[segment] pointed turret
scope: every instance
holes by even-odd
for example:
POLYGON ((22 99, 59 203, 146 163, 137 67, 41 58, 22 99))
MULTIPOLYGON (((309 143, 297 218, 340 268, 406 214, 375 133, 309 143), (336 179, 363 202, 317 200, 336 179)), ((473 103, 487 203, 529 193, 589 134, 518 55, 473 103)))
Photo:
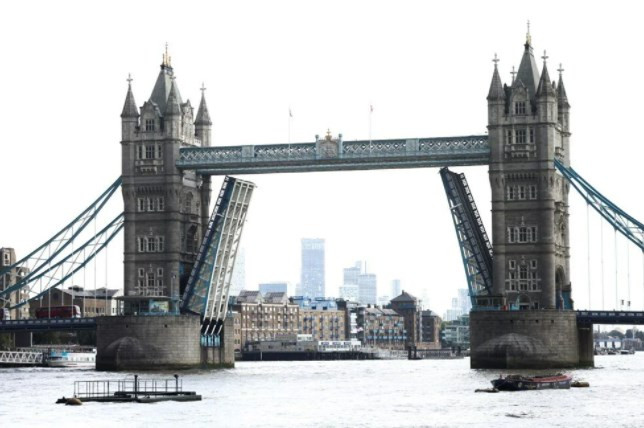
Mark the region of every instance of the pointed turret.
POLYGON ((544 60, 543 69, 541 75, 541 77, 537 91, 537 97, 548 96, 555 96, 556 94, 555 90, 550 79, 545 59, 547 58, 544 51, 544 60))
POLYGON ((497 64, 499 60, 498 59, 495 53, 494 66, 494 70, 492 79, 489 91, 487 98, 488 101, 497 100, 505 100, 505 94, 503 86, 498 70, 497 64))
POLYGON ((202 88, 202 95, 195 121, 195 125, 212 125, 212 122, 209 113, 206 101, 204 92, 205 88, 202 88))
POLYGON ((570 107, 562 77, 563 68, 562 68, 561 63, 558 70, 559 72, 559 78, 557 86, 557 92, 558 104, 560 107, 570 107))
POLYGON ((180 116, 181 112, 180 101, 178 97, 175 83, 173 78, 171 82, 169 94, 167 99, 165 108, 163 111, 165 116, 180 116))
POLYGON ((532 102, 536 93, 537 85, 539 78, 539 73, 533 53, 531 42, 531 38, 528 32, 526 39, 526 43, 524 45, 525 49, 521 61, 519 68, 513 83, 513 87, 521 82, 526 89, 529 97, 532 102))
MULTIPOLYGON (((161 68, 151 95, 149 101, 154 102, 162 114, 166 109, 166 105, 173 82, 174 74, 171 64, 171 59, 167 51, 167 44, 166 46, 166 50, 163 56, 163 60, 161 66, 161 68)), ((182 100, 178 88, 175 87, 175 96, 178 103, 182 105, 182 100)))
POLYGON ((122 126, 122 139, 125 140, 131 139, 135 133, 138 127, 140 114, 135 102, 131 86, 132 79, 130 74, 128 77, 128 89, 123 109, 121 114, 122 126))
POLYGON ((121 118, 139 118, 139 112, 132 92, 131 83, 132 80, 130 76, 128 76, 128 90, 126 95, 126 99, 124 105, 121 115, 121 118))

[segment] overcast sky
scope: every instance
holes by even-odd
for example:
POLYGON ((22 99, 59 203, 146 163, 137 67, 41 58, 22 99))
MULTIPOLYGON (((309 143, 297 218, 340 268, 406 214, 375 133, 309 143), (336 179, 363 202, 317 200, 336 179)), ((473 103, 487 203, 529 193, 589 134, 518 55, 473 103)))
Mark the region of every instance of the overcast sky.
MULTIPOLYGON (((572 163, 593 185, 627 211, 642 220, 643 145, 641 128, 644 101, 641 10, 632 2, 584 2, 583 11, 572 2, 448 2, 357 2, 345 1, 198 2, 4 2, 0 5, 1 89, 0 179, 2 183, 0 246, 15 247, 20 257, 41 243, 81 211, 120 174, 120 114, 126 93, 128 73, 132 73, 135 99, 140 106, 149 97, 159 69, 164 45, 167 41, 182 97, 198 105, 201 82, 205 82, 215 145, 287 143, 289 106, 293 113, 291 141, 310 142, 328 129, 348 140, 369 138, 369 105, 374 105, 372 138, 431 137, 486 133, 486 99, 493 68, 492 58, 497 52, 502 80, 508 83, 512 66, 519 66, 529 18, 538 65, 545 48, 552 79, 560 62, 564 64, 564 80, 571 105, 572 163)), ((437 169, 247 176, 257 184, 242 244, 246 251, 247 285, 276 280, 299 282, 300 237, 326 238, 327 294, 335 295, 342 280, 342 269, 362 259, 378 277, 379 295, 389 294, 391 279, 400 278, 404 289, 422 297, 425 289, 432 309, 442 314, 459 288, 466 286, 455 234, 437 169)), ((618 238, 618 289, 616 294, 612 229, 604 227, 604 296, 607 309, 630 294, 634 307, 643 308, 642 252, 618 238)), ((571 194, 572 270, 573 295, 578 307, 588 307, 586 210, 579 197, 571 194)), ((486 167, 453 168, 465 172, 490 235, 490 193, 486 167)), ((598 219, 591 213, 591 297, 594 308, 602 307, 598 219)), ((122 285, 122 237, 109 257, 109 286, 122 285)), ((221 178, 214 178, 213 188, 220 186, 221 178)), ((123 208, 119 197, 115 210, 123 208)))

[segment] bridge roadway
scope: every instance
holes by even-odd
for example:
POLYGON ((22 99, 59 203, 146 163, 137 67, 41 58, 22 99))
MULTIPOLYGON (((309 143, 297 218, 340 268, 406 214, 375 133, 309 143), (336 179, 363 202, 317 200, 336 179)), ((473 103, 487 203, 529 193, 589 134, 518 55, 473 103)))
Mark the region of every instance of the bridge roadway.
POLYGON ((184 170, 195 170, 198 174, 209 175, 250 174, 352 170, 483 165, 489 164, 490 150, 487 135, 475 135, 454 137, 343 141, 342 138, 332 139, 328 136, 311 143, 206 147, 188 147, 180 149, 180 157, 176 164, 177 168, 184 170))
MULTIPOLYGON (((33 319, 11 320, 0 321, 0 333, 4 332, 35 331, 43 331, 50 330, 54 331, 69 330, 91 330, 96 329, 96 318, 79 318, 65 319, 57 318, 55 319, 33 319)), ((644 311, 609 311, 577 310, 577 319, 580 324, 609 324, 640 325, 644 325, 644 311)))
POLYGON ((20 332, 39 331, 84 330, 92 330, 96 329, 96 318, 55 318, 53 319, 31 319, 9 320, 0 321, 0 332, 20 332))

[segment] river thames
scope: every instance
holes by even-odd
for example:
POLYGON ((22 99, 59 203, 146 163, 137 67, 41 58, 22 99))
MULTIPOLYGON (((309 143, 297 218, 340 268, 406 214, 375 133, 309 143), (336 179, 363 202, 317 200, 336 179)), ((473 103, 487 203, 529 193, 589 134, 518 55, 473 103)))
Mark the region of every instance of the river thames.
MULTIPOLYGON (((42 426, 89 427, 140 426, 145 427, 172 426, 267 427, 413 427, 565 426, 602 427, 611 426, 640 427, 644 425, 644 408, 641 397, 644 384, 644 352, 633 355, 596 356, 596 368, 569 371, 575 379, 590 381, 590 388, 495 393, 474 393, 475 388, 490 388, 490 380, 498 376, 499 371, 469 370, 469 360, 420 360, 265 362, 237 363, 236 369, 181 372, 184 390, 195 391, 204 397, 200 402, 164 402, 152 404, 120 403, 86 403, 81 406, 67 406, 54 404, 59 397, 72 395, 74 380, 121 379, 131 374, 98 372, 91 370, 36 368, 0 368, 0 420, 3 426, 42 426)), ((142 378, 170 377, 173 373, 143 373, 142 378)))

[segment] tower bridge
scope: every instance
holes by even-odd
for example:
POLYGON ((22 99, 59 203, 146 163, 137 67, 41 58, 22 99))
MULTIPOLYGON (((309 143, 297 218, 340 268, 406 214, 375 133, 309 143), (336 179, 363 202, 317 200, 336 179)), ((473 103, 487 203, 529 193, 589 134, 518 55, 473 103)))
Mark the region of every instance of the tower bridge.
POLYGON ((296 172, 440 167, 474 309, 471 315, 472 367, 560 367, 592 364, 592 323, 607 320, 644 320, 637 312, 623 317, 618 313, 574 312, 570 268, 569 193, 571 186, 617 230, 644 251, 644 225, 612 203, 571 168, 569 103, 560 69, 557 83, 550 79, 545 52, 540 72, 528 35, 518 71, 509 85, 502 83, 495 60, 488 96, 488 135, 351 141, 329 133, 310 142, 266 145, 212 146, 212 124, 203 90, 196 114, 189 100, 183 101, 167 51, 150 98, 139 108, 136 104, 130 78, 122 114, 122 176, 110 187, 108 199, 120 185, 124 203, 124 212, 96 237, 64 256, 64 250, 103 206, 105 194, 85 212, 37 250, 0 273, 16 270, 33 260, 32 270, 0 293, 13 309, 57 286, 86 263, 70 263, 73 258, 89 248, 91 258, 104 248, 119 230, 124 229, 124 316, 99 317, 83 325, 97 327, 98 368, 125 369, 193 366, 204 362, 224 364, 232 362, 232 320, 227 312, 229 286, 237 249, 255 185, 229 175, 296 172), (492 231, 489 239, 464 175, 448 171, 449 166, 488 165, 492 199, 492 231), (210 213, 211 175, 226 175, 210 213), (38 289, 32 284, 52 269, 62 277, 38 289), (25 289, 27 297, 18 301, 4 297, 25 289))

